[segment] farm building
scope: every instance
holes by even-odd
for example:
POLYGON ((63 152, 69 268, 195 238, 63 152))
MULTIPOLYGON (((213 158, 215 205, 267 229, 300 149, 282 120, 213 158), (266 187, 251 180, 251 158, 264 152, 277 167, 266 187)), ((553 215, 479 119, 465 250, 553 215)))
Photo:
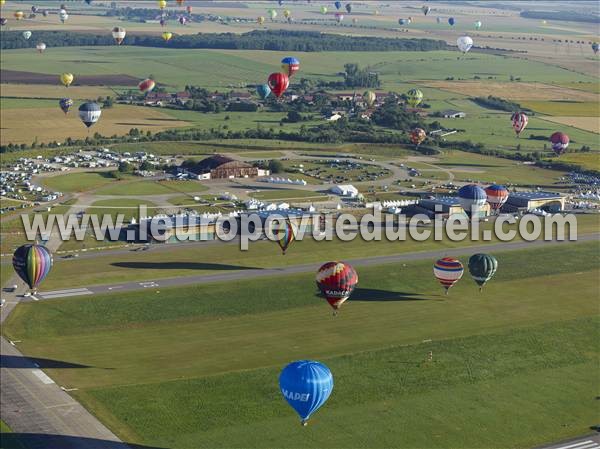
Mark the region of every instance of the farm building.
POLYGON ((220 179, 245 178, 261 176, 265 176, 269 174, 269 170, 263 170, 241 161, 238 161, 222 155, 214 155, 202 160, 193 166, 187 167, 184 172, 197 179, 220 179))
POLYGON ((446 111, 441 111, 441 114, 443 118, 464 118, 466 117, 466 113, 461 111, 453 110, 444 110, 446 111))
POLYGON ((516 192, 510 193, 507 201, 502 208, 502 211, 507 212, 527 211, 536 209, 540 209, 549 212, 557 212, 564 209, 565 205, 565 197, 559 193, 551 192, 539 192, 516 192))

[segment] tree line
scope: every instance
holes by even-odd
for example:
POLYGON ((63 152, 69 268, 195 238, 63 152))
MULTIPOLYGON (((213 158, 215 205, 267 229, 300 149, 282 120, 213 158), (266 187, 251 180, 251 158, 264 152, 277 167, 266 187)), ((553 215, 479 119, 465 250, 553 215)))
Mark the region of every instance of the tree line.
MULTIPOLYGON (((447 44, 441 40, 424 39, 386 38, 363 36, 350 36, 301 31, 275 30, 256 30, 244 34, 224 33, 217 34, 175 35, 169 42, 165 42, 161 36, 129 33, 122 45, 187 49, 229 49, 314 52, 325 51, 430 51, 447 49, 447 44)), ((49 47, 82 46, 103 46, 114 45, 114 41, 109 31, 103 34, 87 33, 72 33, 61 31, 35 31, 33 39, 25 40, 20 31, 2 31, 0 42, 0 49, 34 48, 38 42, 44 42, 49 47)))

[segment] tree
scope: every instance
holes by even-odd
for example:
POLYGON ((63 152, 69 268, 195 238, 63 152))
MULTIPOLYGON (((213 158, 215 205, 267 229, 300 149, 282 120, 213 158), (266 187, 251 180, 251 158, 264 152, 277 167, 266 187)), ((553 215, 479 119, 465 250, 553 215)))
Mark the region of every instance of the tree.
POLYGON ((283 164, 278 160, 270 160, 268 165, 270 172, 274 174, 278 173, 282 173, 284 170, 283 164))
POLYGON ((118 167, 118 171, 121 173, 128 173, 132 171, 132 169, 131 164, 130 164, 127 162, 120 162, 118 167))

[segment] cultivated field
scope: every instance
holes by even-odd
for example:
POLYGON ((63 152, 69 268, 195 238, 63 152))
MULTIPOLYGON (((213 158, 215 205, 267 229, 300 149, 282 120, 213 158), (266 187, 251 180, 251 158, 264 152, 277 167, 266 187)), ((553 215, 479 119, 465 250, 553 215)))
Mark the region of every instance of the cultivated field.
POLYGON ((104 109, 100 121, 89 130, 81 122, 77 114, 78 103, 77 102, 67 116, 58 107, 46 108, 0 109, 0 120, 2 124, 2 133, 0 141, 2 144, 15 143, 50 142, 55 141, 62 142, 68 137, 82 139, 97 132, 103 135, 110 136, 114 134, 121 135, 128 133, 132 128, 137 128, 144 132, 149 131, 156 132, 171 128, 188 126, 187 122, 172 118, 155 108, 117 105, 109 109, 104 109), (27 124, 35 123, 33 127, 27 124))
POLYGON ((557 117, 544 117, 544 120, 559 124, 565 125, 576 128, 600 134, 600 117, 596 116, 590 117, 575 117, 571 116, 567 117, 559 116, 557 117))

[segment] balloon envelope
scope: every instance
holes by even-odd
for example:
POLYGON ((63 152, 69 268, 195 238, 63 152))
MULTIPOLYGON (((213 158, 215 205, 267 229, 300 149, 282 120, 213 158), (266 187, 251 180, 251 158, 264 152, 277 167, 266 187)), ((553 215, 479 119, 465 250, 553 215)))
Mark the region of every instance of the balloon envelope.
POLYGON ((42 281, 46 278, 53 264, 53 259, 49 250, 44 246, 36 244, 27 244, 17 248, 13 255, 13 267, 15 271, 24 282, 28 285, 30 289, 36 289, 42 281))
POLYGON ((372 107, 375 104, 376 100, 376 94, 372 91, 367 91, 363 93, 363 98, 368 107, 372 107))
POLYGON ((446 257, 436 261, 433 267, 433 271, 436 278, 445 289, 447 294, 448 290, 460 280, 464 272, 464 268, 461 262, 457 259, 450 257, 446 257))
POLYGON ((321 266, 318 271, 316 277, 317 286, 331 307, 336 310, 347 300, 355 288, 358 282, 358 275, 352 266, 343 262, 328 262, 321 266))
POLYGON ((423 93, 418 89, 414 88, 409 90, 406 94, 407 100, 407 104, 414 108, 415 107, 419 105, 422 101, 423 97, 423 93))
POLYGON ((267 98, 271 93, 271 90, 268 84, 257 85, 257 92, 260 98, 263 99, 267 98))
POLYGON ((477 213, 486 202, 487 200, 487 196, 483 188, 477 185, 473 184, 469 184, 460 188, 458 192, 459 201, 465 212, 470 216, 473 212, 477 213))
POLYGON ((281 73, 272 73, 268 78, 268 83, 269 87, 273 93, 279 99, 281 96, 289 86, 289 78, 287 74, 281 73))
POLYGON ((64 73, 60 75, 60 79, 61 83, 67 87, 69 87, 72 83, 74 79, 74 76, 70 73, 64 73))
POLYGON ((116 43, 119 45, 122 43, 126 35, 126 31, 124 28, 120 27, 114 27, 112 30, 112 36, 116 43))
POLYGON ((411 131, 410 138, 412 143, 416 145, 420 145, 426 138, 427 136, 426 131, 421 128, 416 128, 411 131))
POLYGON ((455 19, 452 17, 448 19, 448 23, 452 26, 455 24, 455 19))
POLYGON ((288 364, 282 371, 279 377, 279 382, 280 390, 285 399, 292 408, 297 412, 301 419, 302 424, 305 425, 310 416, 320 408, 328 399, 332 393, 334 384, 332 374, 328 367, 321 363, 309 360, 300 360, 288 364))
POLYGON ((273 233, 277 238, 277 242, 281 249, 283 254, 285 254, 287 250, 294 240, 296 233, 296 228, 294 224, 289 221, 284 222, 276 228, 273 233))
POLYGON ((29 40, 32 35, 32 32, 30 31, 27 31, 23 32, 23 37, 27 40, 29 40))
POLYGON ((471 49, 473 45, 473 41, 471 37, 467 36, 462 36, 457 39, 457 45, 458 47, 461 52, 466 53, 471 49))
POLYGON ((528 123, 528 117, 525 113, 521 112, 516 112, 511 116, 512 124, 513 127, 518 137, 523 130, 524 130, 528 123))
POLYGON ((168 42, 172 37, 173 36, 172 33, 168 32, 164 32, 163 34, 162 32, 162 37, 165 42, 168 42))
POLYGON ((484 254, 475 254, 469 258, 468 267, 470 274, 477 284, 482 288, 494 275, 498 267, 498 262, 496 258, 490 255, 484 254))
POLYGON ((93 102, 87 102, 82 104, 79 108, 79 116, 81 120, 88 128, 95 124, 99 119, 101 115, 101 108, 97 103, 93 102))
POLYGON ((299 69, 300 67, 300 63, 298 59, 294 57, 290 56, 283 58, 281 62, 282 63, 282 67, 284 71, 288 76, 289 77, 293 76, 299 69))
POLYGON ((552 149, 557 155, 561 155, 566 150, 568 146, 570 141, 569 136, 564 133, 560 132, 556 132, 552 134, 550 139, 551 143, 552 149))
POLYGON ((63 98, 59 100, 59 105, 62 111, 66 114, 67 114, 74 103, 72 99, 68 98, 63 98))
POLYGON ((489 203, 492 210, 499 210, 506 202, 509 196, 508 190, 503 186, 494 184, 486 188, 485 191, 487 198, 487 202, 489 203))

